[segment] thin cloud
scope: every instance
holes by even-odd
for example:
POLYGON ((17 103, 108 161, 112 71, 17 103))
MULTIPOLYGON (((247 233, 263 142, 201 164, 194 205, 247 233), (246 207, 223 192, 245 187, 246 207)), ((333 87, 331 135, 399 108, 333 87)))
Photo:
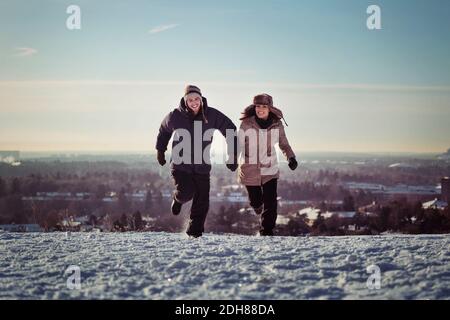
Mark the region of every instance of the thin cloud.
POLYGON ((172 29, 179 26, 179 24, 169 24, 167 25, 163 25, 157 26, 149 30, 150 35, 151 34, 155 34, 166 31, 170 29, 172 29))
POLYGON ((14 49, 15 51, 15 52, 14 56, 19 57, 26 57, 34 55, 38 53, 38 50, 34 48, 28 47, 18 47, 14 49))

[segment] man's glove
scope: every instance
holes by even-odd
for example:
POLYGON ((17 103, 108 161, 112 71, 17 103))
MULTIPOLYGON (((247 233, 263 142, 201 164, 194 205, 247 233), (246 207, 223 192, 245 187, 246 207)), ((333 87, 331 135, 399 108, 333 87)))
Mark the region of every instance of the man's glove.
POLYGON ((236 171, 237 167, 238 169, 238 164, 236 163, 228 163, 227 162, 226 167, 233 172, 236 171))
POLYGON ((298 164, 295 158, 296 157, 291 157, 289 160, 289 161, 288 165, 291 170, 295 170, 297 168, 298 164))
POLYGON ((157 155, 157 159, 158 163, 162 166, 164 166, 166 162, 165 157, 164 151, 162 151, 158 150, 157 155))

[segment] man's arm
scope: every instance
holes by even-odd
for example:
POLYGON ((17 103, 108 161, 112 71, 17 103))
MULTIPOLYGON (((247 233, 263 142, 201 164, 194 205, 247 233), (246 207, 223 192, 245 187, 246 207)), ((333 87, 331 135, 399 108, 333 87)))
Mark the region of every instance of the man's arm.
POLYGON ((222 113, 220 111, 216 110, 218 114, 216 118, 215 128, 220 131, 222 135, 226 138, 228 159, 227 162, 227 167, 233 171, 237 169, 237 159, 238 145, 236 131, 236 127, 232 121, 228 117, 222 113), (233 135, 227 135, 227 130, 232 131, 233 135))
POLYGON ((173 112, 170 112, 163 120, 160 126, 159 131, 157 138, 156 145, 156 149, 161 152, 165 152, 167 150, 168 142, 170 141, 173 131, 172 120, 173 112))

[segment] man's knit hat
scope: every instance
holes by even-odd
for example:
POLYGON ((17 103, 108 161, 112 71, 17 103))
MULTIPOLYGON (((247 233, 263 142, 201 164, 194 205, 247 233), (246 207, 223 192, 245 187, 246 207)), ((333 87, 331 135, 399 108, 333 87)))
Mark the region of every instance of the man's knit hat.
POLYGON ((194 85, 187 85, 185 88, 184 100, 186 107, 187 105, 187 97, 191 94, 195 94, 200 96, 201 100, 201 108, 202 116, 206 124, 208 121, 205 115, 203 103, 203 99, 202 94, 200 88, 194 85))
POLYGON ((184 96, 186 97, 188 94, 192 93, 196 93, 200 95, 201 96, 202 96, 201 89, 194 85, 187 85, 185 88, 185 92, 184 96))

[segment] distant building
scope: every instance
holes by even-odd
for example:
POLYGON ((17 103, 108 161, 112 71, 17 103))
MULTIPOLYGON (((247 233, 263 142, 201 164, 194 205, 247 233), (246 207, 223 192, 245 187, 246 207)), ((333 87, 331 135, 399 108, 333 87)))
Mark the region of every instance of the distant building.
POLYGON ((298 216, 300 216, 305 215, 308 220, 308 225, 312 226, 313 223, 318 217, 321 212, 321 210, 317 208, 312 207, 308 207, 303 209, 298 212, 298 216))
POLYGON ((346 218, 352 218, 354 217, 356 212, 354 211, 328 211, 323 214, 323 215, 325 219, 330 218, 333 216, 336 216, 343 219, 346 218))
POLYGON ((375 201, 372 202, 372 203, 365 206, 363 206, 359 207, 357 211, 360 213, 368 215, 374 215, 375 213, 375 212, 379 211, 381 207, 380 204, 375 201))
POLYGON ((449 203, 450 201, 450 179, 449 177, 445 177, 441 179, 441 200, 446 202, 449 203))
POLYGON ((308 225, 312 226, 314 222, 318 219, 319 213, 324 219, 328 219, 334 216, 344 219, 346 218, 350 218, 354 217, 355 213, 355 211, 331 211, 321 212, 321 210, 317 208, 312 207, 308 207, 298 211, 297 216, 300 216, 305 215, 308 220, 308 225))
POLYGON ((446 202, 441 200, 436 199, 426 202, 423 203, 422 206, 425 209, 434 209, 443 210, 448 206, 448 202, 446 202))
POLYGON ((439 188, 435 185, 417 185, 413 186, 402 184, 398 184, 394 186, 387 186, 379 184, 371 183, 349 182, 341 184, 346 188, 350 190, 363 190, 367 192, 371 192, 372 194, 377 195, 377 199, 394 199, 400 197, 407 197, 409 200, 422 201, 434 199, 435 197, 439 197, 440 192, 439 188))
POLYGON ((383 193, 386 188, 384 185, 373 183, 350 182, 349 182, 347 182, 343 185, 347 188, 351 190, 357 190, 359 189, 372 192, 373 193, 383 193))
POLYGON ((387 167, 392 168, 396 168, 405 169, 413 168, 417 167, 411 164, 405 163, 395 163, 390 165, 387 167))

